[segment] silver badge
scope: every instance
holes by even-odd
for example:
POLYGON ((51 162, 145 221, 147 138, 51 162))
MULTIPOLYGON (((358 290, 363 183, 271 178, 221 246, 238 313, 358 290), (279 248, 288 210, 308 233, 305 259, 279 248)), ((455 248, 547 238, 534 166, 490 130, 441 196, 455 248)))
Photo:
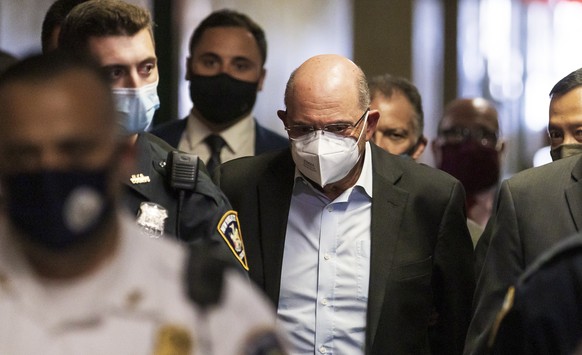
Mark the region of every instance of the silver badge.
POLYGON ((167 211, 164 207, 155 203, 149 202, 142 202, 137 216, 137 224, 141 227, 143 234, 153 238, 158 238, 162 236, 164 232, 164 228, 165 220, 168 216, 167 211))

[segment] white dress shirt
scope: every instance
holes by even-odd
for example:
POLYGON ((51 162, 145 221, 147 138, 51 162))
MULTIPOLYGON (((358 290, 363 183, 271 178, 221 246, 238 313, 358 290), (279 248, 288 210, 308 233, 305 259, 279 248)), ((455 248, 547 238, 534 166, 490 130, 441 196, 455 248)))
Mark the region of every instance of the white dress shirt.
POLYGON ((278 311, 278 321, 290 336, 292 354, 355 354, 364 353, 367 303, 369 286, 372 190, 372 167, 370 147, 366 144, 364 163, 361 174, 355 186, 345 191, 333 201, 311 186, 297 170, 290 208, 284 250, 278 311))
MULTIPOLYGON (((239 157, 255 155, 255 121, 252 116, 251 112, 246 117, 232 126, 220 132, 219 135, 225 140, 226 144, 221 153, 221 162, 225 162, 239 157)), ((204 141, 206 137, 213 133, 191 112, 187 119, 186 127, 183 133, 177 148, 182 151, 198 155, 203 162, 207 163, 210 157, 211 153, 210 149, 204 141)))

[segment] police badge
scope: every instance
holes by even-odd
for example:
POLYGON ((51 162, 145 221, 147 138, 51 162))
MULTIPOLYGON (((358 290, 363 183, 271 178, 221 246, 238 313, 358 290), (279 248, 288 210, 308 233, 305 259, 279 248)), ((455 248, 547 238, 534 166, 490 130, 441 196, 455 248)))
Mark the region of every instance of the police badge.
POLYGON ((137 223, 142 229, 143 234, 154 238, 158 238, 162 236, 164 232, 164 227, 165 219, 169 216, 165 208, 158 204, 150 202, 141 202, 137 217, 137 223))
POLYGON ((231 250, 244 268, 248 271, 249 269, 243 242, 238 217, 238 212, 231 210, 224 214, 218 224, 217 229, 231 250))
POLYGON ((186 328, 176 325, 165 325, 158 330, 157 339, 154 352, 155 355, 182 355, 192 354, 194 344, 191 333, 186 328))

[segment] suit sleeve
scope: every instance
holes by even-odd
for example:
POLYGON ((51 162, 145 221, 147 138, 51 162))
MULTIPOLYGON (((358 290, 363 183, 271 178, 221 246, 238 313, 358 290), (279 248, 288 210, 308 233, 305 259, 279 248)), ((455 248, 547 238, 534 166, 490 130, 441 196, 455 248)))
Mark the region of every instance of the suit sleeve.
POLYGON ((516 282, 525 269, 521 249, 521 242, 517 220, 515 202, 508 181, 504 181, 501 186, 496 210, 489 221, 482 238, 489 243, 478 243, 477 255, 482 255, 482 265, 477 265, 478 274, 476 291, 473 299, 474 314, 470 325, 466 342, 465 354, 479 354, 484 352, 487 346, 490 330, 497 314, 501 307, 508 288, 516 282))
POLYGON ((439 230, 439 234, 435 250, 433 285, 435 301, 435 310, 436 322, 431 331, 431 343, 432 353, 461 354, 471 314, 471 302, 475 284, 473 270, 473 248, 471 238, 467 227, 464 206, 465 197, 463 188, 457 181, 452 189, 449 201, 445 210, 439 230))

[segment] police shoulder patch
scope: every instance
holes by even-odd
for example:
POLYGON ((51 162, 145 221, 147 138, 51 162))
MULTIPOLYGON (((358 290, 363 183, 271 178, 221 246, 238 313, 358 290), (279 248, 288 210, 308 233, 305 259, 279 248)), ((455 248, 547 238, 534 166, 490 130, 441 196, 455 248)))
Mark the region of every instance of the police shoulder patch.
POLYGON ((237 211, 229 210, 222 217, 218 224, 217 229, 231 250, 244 268, 248 271, 249 269, 245 250, 237 211))

